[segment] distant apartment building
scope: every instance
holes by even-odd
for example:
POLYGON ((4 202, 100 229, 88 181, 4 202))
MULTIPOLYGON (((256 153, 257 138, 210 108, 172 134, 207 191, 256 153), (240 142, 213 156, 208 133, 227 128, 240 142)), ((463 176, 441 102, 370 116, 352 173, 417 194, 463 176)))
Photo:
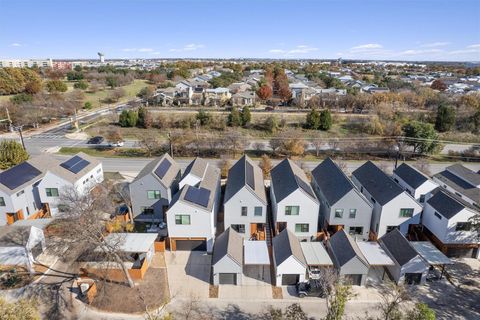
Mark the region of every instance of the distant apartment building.
POLYGON ((8 59, 4 60, 0 60, 0 68, 8 68, 6 67, 15 68, 29 68, 33 67, 46 68, 53 67, 53 64, 52 59, 8 59))

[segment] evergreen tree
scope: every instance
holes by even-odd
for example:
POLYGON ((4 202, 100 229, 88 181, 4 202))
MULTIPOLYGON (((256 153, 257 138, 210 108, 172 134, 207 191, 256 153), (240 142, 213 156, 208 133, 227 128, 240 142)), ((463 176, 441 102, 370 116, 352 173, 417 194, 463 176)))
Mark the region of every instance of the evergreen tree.
POLYGON ((312 108, 310 112, 307 114, 306 119, 306 128, 315 130, 319 129, 320 125, 320 114, 317 110, 316 108, 312 108))
POLYGON ((0 169, 4 170, 14 166, 27 160, 28 160, 29 156, 28 154, 21 144, 14 140, 3 140, 0 144, 0 169))
POLYGON ((242 119, 242 125, 245 126, 249 125, 251 121, 251 112, 249 107, 247 106, 245 106, 242 111, 241 115, 242 119))
POLYGON ((453 107, 445 105, 446 104, 442 104, 438 107, 437 114, 435 124, 435 129, 440 132, 445 132, 451 130, 455 123, 455 110, 453 107))
POLYGON ((320 116, 319 129, 324 131, 328 131, 331 127, 333 122, 332 120, 331 113, 329 110, 324 110, 320 112, 320 116))
POLYGON ((242 117, 240 113, 237 108, 233 107, 231 110, 230 114, 228 116, 227 122, 228 126, 235 127, 241 126, 242 124, 242 117))
POLYGON ((210 124, 212 119, 211 115, 207 112, 202 109, 197 113, 196 118, 200 123, 201 126, 206 126, 210 124))

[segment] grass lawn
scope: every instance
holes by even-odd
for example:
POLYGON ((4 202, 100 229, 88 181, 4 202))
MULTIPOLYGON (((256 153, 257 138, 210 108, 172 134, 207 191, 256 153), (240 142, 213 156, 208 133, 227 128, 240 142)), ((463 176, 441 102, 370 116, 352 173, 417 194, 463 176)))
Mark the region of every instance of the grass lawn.
MULTIPOLYGON (((143 87, 148 86, 147 82, 144 80, 140 80, 136 79, 130 84, 122 87, 125 91, 126 95, 122 98, 121 98, 119 102, 124 102, 130 100, 135 97, 138 93, 143 87)), ((92 103, 94 109, 104 104, 102 101, 112 92, 112 89, 107 89, 102 91, 98 91, 94 93, 85 93, 85 99, 84 103, 88 101, 92 103)))

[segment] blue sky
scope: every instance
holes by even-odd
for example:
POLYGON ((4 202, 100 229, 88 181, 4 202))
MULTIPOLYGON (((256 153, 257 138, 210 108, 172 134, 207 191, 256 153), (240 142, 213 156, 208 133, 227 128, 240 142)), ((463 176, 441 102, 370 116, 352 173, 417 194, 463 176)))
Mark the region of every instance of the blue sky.
POLYGON ((184 57, 227 58, 256 57, 263 58, 339 58, 429 60, 480 61, 480 0, 236 0, 0 0, 0 58, 95 58, 98 51, 104 52, 107 58, 166 58, 184 57))

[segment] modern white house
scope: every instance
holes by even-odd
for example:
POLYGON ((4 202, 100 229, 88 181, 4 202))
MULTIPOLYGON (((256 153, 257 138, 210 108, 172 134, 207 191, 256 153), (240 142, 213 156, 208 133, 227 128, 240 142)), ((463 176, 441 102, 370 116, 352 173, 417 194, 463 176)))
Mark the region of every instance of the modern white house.
POLYGON ((424 284, 427 276, 430 265, 418 253, 415 249, 399 230, 394 229, 379 239, 379 243, 395 263, 393 266, 386 266, 390 274, 397 284, 424 284))
POLYGON ((369 271, 370 266, 353 238, 343 229, 341 229, 332 236, 327 242, 327 247, 335 266, 343 280, 347 283, 354 285, 364 285, 369 271))
POLYGON ((289 159, 284 159, 271 170, 271 184, 270 191, 272 211, 274 226, 277 234, 286 229, 290 230, 301 240, 305 240, 309 241, 316 237, 319 220, 319 202, 312 188, 304 171, 289 159))
POLYGON ((272 250, 276 283, 277 286, 295 285, 299 282, 305 281, 306 272, 307 268, 307 264, 299 241, 295 234, 288 229, 285 229, 272 239, 272 250))
POLYGON ((449 256, 479 258, 479 252, 480 242, 477 231, 472 228, 472 223, 471 218, 479 214, 472 205, 455 195, 439 187, 433 192, 431 197, 426 201, 422 217, 422 224, 426 230, 424 229, 425 234, 429 237, 431 241, 437 245, 443 253, 449 256))
POLYGON ((405 191, 413 197, 420 203, 424 204, 426 195, 439 186, 426 175, 415 168, 403 162, 400 166, 393 170, 393 180, 399 184, 405 191))
POLYGON ((129 184, 130 195, 132 206, 132 212, 135 221, 152 222, 163 222, 166 220, 164 215, 175 194, 179 190, 178 185, 181 175, 180 168, 176 162, 169 154, 165 153, 164 155, 152 161, 144 167, 133 181, 129 184))
POLYGON ((206 160, 197 157, 187 166, 181 177, 179 184, 179 189, 182 189, 185 185, 189 185, 194 186, 198 185, 202 180, 209 164, 206 160))
POLYGON ((409 226, 419 224, 422 207, 411 195, 407 193, 383 171, 370 161, 368 161, 352 173, 352 182, 359 188, 361 193, 367 198, 373 206, 371 229, 376 237, 380 237, 392 230, 397 228, 405 235, 409 230, 409 226))
MULTIPOLYGON (((217 223, 217 216, 220 203, 220 195, 221 191, 220 180, 220 173, 219 169, 202 160, 207 164, 204 168, 204 172, 199 174, 203 179, 194 185, 186 184, 174 196, 166 214, 167 218, 167 225, 171 251, 180 250, 205 250, 210 253, 212 253, 217 223)), ((198 158, 193 162, 198 162, 198 158)))
POLYGON ((312 186, 320 202, 320 218, 322 228, 332 233, 342 229, 354 237, 367 240, 369 235, 373 206, 361 193, 341 169, 336 164, 331 158, 327 158, 312 171, 312 186))
POLYGON ((224 225, 225 229, 230 227, 239 233, 247 239, 265 240, 266 230, 267 200, 262 171, 248 156, 244 155, 230 168, 226 185, 224 199, 224 225))
POLYGON ((227 228, 223 233, 216 238, 213 250, 212 259, 212 269, 213 285, 226 284, 237 285, 242 283, 243 265, 243 238, 241 235, 231 228, 227 228))
POLYGON ((438 183, 438 185, 461 198, 475 207, 480 209, 480 173, 471 170, 460 164, 455 164, 448 167, 443 171, 433 176, 433 180, 438 183))

